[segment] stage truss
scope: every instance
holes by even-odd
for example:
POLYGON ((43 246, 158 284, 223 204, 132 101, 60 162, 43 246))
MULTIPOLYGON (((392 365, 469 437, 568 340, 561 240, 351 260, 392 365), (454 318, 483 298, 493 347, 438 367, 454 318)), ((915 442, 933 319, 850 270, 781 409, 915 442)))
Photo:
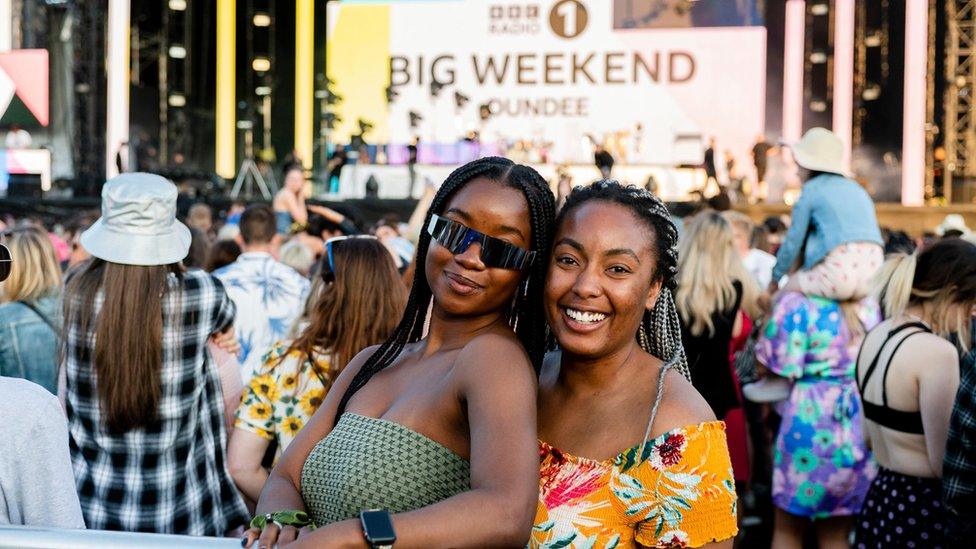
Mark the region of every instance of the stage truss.
POLYGON ((976 100, 974 96, 976 92, 976 0, 947 0, 946 74, 947 86, 945 97, 945 117, 944 126, 947 167, 944 173, 944 195, 947 202, 952 202, 953 180, 970 180, 976 177, 976 100))

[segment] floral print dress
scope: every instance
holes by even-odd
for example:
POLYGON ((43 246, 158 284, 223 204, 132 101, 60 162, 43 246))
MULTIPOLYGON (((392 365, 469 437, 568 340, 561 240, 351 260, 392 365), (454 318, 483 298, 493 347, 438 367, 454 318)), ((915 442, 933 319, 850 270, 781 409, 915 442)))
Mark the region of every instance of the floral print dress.
POLYGON ((275 464, 286 448, 322 403, 333 380, 333 374, 325 352, 313 353, 313 362, 303 353, 296 351, 287 352, 291 342, 279 341, 264 355, 261 365, 244 390, 236 416, 235 428, 249 431, 270 441, 277 439, 278 444, 274 460, 275 464))
MULTIPOLYGON (((773 502, 779 508, 791 514, 814 519, 857 514, 877 469, 866 443, 862 426, 863 411, 855 380, 856 354, 862 337, 852 338, 844 320, 844 313, 836 302, 818 297, 788 292, 778 302, 756 346, 756 358, 773 373, 793 380, 791 396, 780 404, 779 412, 782 418, 774 453, 773 502)), ((866 333, 881 321, 878 305, 870 299, 859 303, 857 312, 866 333)))
POLYGON ((576 548, 632 548, 639 544, 650 547, 697 547, 713 541, 728 539, 736 535, 736 495, 723 422, 714 421, 674 429, 605 461, 586 459, 562 452, 544 442, 540 443, 541 471, 539 503, 529 547, 543 549, 576 548))

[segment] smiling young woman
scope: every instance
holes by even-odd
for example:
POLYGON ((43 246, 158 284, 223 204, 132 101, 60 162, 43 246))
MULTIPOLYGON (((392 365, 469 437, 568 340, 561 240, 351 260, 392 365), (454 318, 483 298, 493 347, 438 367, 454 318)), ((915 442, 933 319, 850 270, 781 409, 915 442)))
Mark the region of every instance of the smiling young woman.
POLYGON ((539 380, 538 420, 542 462, 538 509, 530 548, 587 547, 689 546, 730 547, 736 532, 736 499, 723 423, 716 421, 709 407, 690 383, 679 331, 679 322, 671 295, 677 269, 677 232, 664 205, 647 191, 605 180, 587 188, 575 189, 558 217, 544 300, 546 314, 561 352, 548 354, 539 380), (666 375, 675 368, 685 376, 666 375))
MULTIPOLYGON (((363 546, 364 538, 373 546, 388 545, 395 539, 398 547, 471 547, 524 545, 530 532, 538 475, 535 423, 535 373, 542 363, 546 341, 542 291, 555 214, 554 199, 546 182, 533 170, 501 158, 483 158, 461 167, 448 177, 431 203, 417 253, 416 274, 403 318, 386 343, 361 351, 335 381, 322 406, 289 447, 270 476, 258 504, 261 547, 293 541, 317 547, 363 546), (275 524, 294 524, 294 512, 304 510, 319 527, 313 531, 275 524), (380 515, 361 511, 382 508, 380 515)), ((255 527, 244 542, 249 545, 260 533, 255 527)))

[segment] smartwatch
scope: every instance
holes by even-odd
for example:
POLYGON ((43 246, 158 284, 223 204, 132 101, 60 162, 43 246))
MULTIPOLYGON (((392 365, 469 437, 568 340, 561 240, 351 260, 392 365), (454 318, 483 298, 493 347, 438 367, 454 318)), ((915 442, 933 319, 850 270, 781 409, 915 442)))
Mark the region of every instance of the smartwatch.
POLYGON ((387 549, 391 548, 396 540, 396 537, 390 513, 384 509, 370 509, 361 511, 360 518, 365 538, 370 547, 374 549, 387 549))

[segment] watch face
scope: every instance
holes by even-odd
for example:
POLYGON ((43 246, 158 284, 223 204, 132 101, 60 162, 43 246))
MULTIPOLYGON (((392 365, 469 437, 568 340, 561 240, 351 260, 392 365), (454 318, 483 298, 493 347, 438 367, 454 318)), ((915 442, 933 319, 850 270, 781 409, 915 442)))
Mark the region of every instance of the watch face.
POLYGON ((396 538, 391 518, 388 512, 384 510, 370 510, 361 512, 361 519, 364 532, 368 541, 374 544, 389 544, 394 542, 396 538))

